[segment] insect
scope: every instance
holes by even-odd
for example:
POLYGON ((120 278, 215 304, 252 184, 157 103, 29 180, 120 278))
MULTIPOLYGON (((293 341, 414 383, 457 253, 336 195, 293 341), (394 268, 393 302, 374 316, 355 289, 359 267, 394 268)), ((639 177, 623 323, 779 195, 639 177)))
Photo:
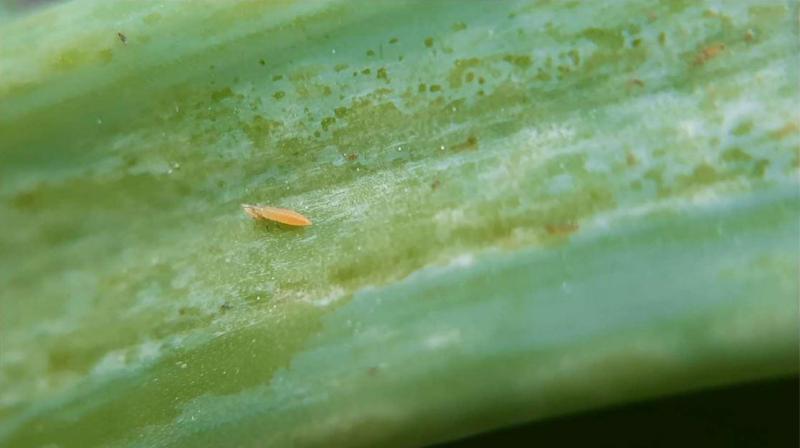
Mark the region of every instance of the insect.
POLYGON ((126 45, 127 43, 127 36, 121 32, 117 32, 117 35, 119 39, 122 43, 126 45))
POLYGON ((243 211, 255 220, 266 220, 273 221, 293 226, 308 226, 312 224, 310 220, 304 216, 292 210, 268 206, 258 205, 242 204, 243 211))

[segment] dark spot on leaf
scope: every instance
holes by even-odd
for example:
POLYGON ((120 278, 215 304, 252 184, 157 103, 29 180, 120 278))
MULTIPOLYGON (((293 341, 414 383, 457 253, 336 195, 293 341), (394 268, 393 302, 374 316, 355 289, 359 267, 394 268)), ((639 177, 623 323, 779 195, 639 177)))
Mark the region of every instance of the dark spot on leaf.
POLYGON ((212 92, 211 99, 216 102, 232 96, 233 96, 233 92, 229 87, 225 87, 225 88, 212 92))
POLYGON ((507 55, 503 57, 504 61, 516 66, 522 69, 525 69, 531 66, 532 62, 530 56, 526 55, 507 55))
POLYGON ((463 22, 456 22, 451 25, 451 30, 455 32, 461 31, 466 29, 467 25, 463 22))
POLYGON ((321 120, 321 126, 324 131, 327 131, 331 125, 332 126, 336 121, 336 117, 326 117, 321 120))
POLYGON ((388 71, 383 67, 382 67, 378 69, 376 77, 377 79, 381 79, 388 83, 389 81, 388 75, 388 71))

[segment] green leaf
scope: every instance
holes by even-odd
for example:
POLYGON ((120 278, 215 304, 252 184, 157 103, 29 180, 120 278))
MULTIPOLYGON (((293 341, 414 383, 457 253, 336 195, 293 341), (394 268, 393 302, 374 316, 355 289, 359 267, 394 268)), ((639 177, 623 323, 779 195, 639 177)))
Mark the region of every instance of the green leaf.
POLYGON ((11 16, 8 3, 0 24, 0 345, 0 444, 11 446, 341 446, 430 444, 505 425, 651 397, 797 373, 800 124, 797 116, 796 13, 779 0, 729 3, 620 1, 609 4, 528 1, 486 2, 441 1, 191 2, 73 0, 11 16), (250 221, 238 205, 260 203, 297 210, 315 223, 304 230, 250 221))

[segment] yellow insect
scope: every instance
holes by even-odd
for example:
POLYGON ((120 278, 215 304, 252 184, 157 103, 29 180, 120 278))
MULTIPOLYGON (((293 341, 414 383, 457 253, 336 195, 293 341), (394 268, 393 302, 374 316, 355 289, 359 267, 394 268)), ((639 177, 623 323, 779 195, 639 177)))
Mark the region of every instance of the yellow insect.
POLYGON ((268 206, 258 205, 242 204, 243 211, 255 220, 266 220, 273 221, 293 226, 300 226, 302 227, 311 225, 312 223, 308 218, 292 210, 268 206))

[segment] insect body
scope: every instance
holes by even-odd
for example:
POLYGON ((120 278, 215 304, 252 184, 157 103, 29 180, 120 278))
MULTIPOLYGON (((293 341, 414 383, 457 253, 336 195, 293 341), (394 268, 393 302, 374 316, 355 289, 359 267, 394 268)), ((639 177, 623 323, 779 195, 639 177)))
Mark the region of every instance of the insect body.
POLYGON ((293 226, 308 226, 312 224, 310 220, 304 216, 292 210, 268 206, 256 205, 242 204, 243 209, 251 218, 258 220, 266 220, 273 221, 293 226))

